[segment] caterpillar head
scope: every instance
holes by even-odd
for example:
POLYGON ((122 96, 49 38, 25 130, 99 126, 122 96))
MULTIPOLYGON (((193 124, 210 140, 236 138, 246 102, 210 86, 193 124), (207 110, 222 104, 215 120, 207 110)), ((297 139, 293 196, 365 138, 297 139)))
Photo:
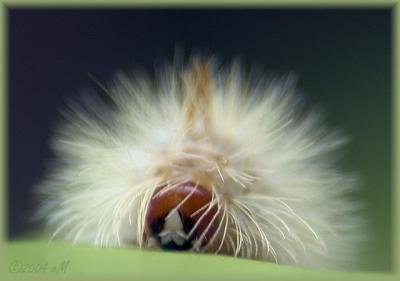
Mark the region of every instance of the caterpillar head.
POLYGON ((160 176, 167 185, 157 188, 146 209, 146 234, 148 245, 157 245, 164 249, 186 250, 190 249, 199 250, 207 245, 214 236, 220 222, 221 204, 223 204, 218 198, 219 192, 227 188, 221 185, 224 180, 221 173, 222 166, 227 162, 224 153, 229 144, 229 136, 215 131, 212 106, 213 102, 210 67, 207 63, 196 61, 189 72, 184 74, 182 111, 184 115, 181 130, 181 136, 179 142, 163 147, 156 161, 160 165, 156 170, 156 176, 160 176))
POLYGON ((53 143, 58 163, 38 187, 44 202, 37 215, 46 220, 52 237, 100 246, 143 247, 216 253, 288 264, 316 267, 331 267, 349 265, 354 256, 359 227, 354 205, 347 196, 356 182, 336 168, 334 153, 346 140, 336 132, 326 129, 315 112, 300 115, 293 80, 290 76, 284 79, 251 85, 237 65, 217 72, 210 61, 194 60, 185 71, 169 70, 156 83, 143 79, 134 80, 120 75, 111 89, 107 90, 115 106, 100 103, 92 98, 80 105, 73 104, 53 143))

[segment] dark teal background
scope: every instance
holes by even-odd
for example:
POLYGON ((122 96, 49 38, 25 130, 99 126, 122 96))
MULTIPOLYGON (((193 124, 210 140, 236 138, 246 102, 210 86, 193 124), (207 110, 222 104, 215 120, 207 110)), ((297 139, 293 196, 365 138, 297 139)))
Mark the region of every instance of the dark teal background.
POLYGON ((32 187, 40 178, 51 155, 47 144, 57 115, 57 108, 62 107, 67 97, 78 97, 84 89, 96 89, 96 84, 88 77, 88 73, 104 83, 112 78, 116 70, 130 71, 141 68, 151 72, 167 60, 172 61, 177 46, 184 50, 186 59, 192 53, 214 54, 223 62, 229 62, 235 58, 240 58, 246 66, 255 65, 274 75, 280 75, 292 72, 298 76, 298 85, 309 107, 317 106, 323 108, 327 124, 335 128, 340 128, 352 139, 344 153, 341 165, 344 170, 357 173, 361 180, 360 192, 355 195, 366 203, 365 215, 369 223, 370 240, 363 264, 365 270, 387 271, 391 269, 391 83, 391 15, 389 9, 283 10, 279 9, 253 10, 248 9, 238 10, 178 10, 174 9, 154 10, 105 10, 19 9, 8 9, 8 98, 9 102, 8 161, 9 172, 8 193, 8 234, 11 239, 34 229, 28 220, 33 209, 32 187))

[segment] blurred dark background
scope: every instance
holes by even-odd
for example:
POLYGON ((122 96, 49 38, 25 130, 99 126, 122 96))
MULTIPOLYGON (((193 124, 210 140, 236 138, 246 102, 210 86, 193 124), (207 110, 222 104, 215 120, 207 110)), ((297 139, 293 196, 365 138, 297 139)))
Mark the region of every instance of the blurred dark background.
POLYGON ((328 126, 341 128, 353 139, 348 146, 342 162, 343 169, 357 172, 362 180, 361 189, 358 195, 367 205, 366 215, 370 223, 371 244, 363 266, 365 270, 387 271, 391 269, 391 102, 391 14, 389 9, 328 10, 270 9, 249 10, 204 9, 192 10, 174 9, 78 10, 52 9, 8 9, 8 121, 8 235, 10 239, 18 238, 32 230, 33 225, 29 221, 34 205, 32 198, 32 189, 41 177, 51 154, 48 143, 54 121, 58 116, 58 109, 62 108, 67 97, 77 97, 86 89, 100 90, 89 74, 105 84, 112 79, 116 71, 131 71, 138 68, 153 72, 161 62, 172 61, 177 49, 183 50, 185 58, 194 53, 215 54, 223 63, 239 57, 245 65, 257 64, 273 74, 297 73, 299 80, 298 87, 304 94, 309 105, 319 105, 325 110, 328 126))

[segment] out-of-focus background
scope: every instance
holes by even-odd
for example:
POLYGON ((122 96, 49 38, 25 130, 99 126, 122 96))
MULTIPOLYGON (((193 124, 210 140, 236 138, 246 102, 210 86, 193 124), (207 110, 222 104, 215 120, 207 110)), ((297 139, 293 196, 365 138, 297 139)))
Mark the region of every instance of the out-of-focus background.
POLYGON ((136 68, 152 72, 167 61, 172 61, 177 50, 183 50, 186 58, 193 54, 216 55, 223 63, 239 57, 246 66, 255 65, 274 75, 282 75, 293 71, 298 77, 298 86, 310 107, 317 106, 323 108, 329 126, 342 129, 351 139, 341 162, 343 170, 355 172, 362 178, 360 192, 355 195, 367 204, 365 214, 370 224, 368 231, 371 239, 363 263, 363 270, 387 271, 391 269, 391 127, 391 17, 389 9, 341 10, 292 10, 273 9, 213 10, 139 9, 117 10, 9 9, 8 14, 8 196, 8 237, 13 239, 32 231, 34 225, 29 222, 34 206, 32 189, 43 174, 47 162, 51 157, 48 143, 55 120, 66 99, 79 96, 86 90, 99 88, 90 76, 106 84, 120 70, 130 72, 136 68))

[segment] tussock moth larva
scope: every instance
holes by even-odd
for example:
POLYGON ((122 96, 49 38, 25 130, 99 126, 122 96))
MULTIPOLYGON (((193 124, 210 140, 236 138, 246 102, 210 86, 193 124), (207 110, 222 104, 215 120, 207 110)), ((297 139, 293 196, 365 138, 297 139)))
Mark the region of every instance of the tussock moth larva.
POLYGON ((122 247, 132 246, 216 253, 308 267, 345 267, 351 264, 355 252, 360 221, 356 214, 356 206, 347 196, 354 189, 355 179, 338 170, 334 154, 347 140, 337 132, 325 128, 316 112, 301 113, 292 76, 287 76, 279 80, 261 81, 253 86, 237 65, 220 69, 210 60, 194 59, 186 68, 179 70, 170 68, 155 82, 119 75, 108 91, 114 106, 88 100, 80 105, 76 103, 64 115, 66 119, 55 136, 53 146, 58 163, 47 175, 38 188, 42 201, 37 217, 45 220, 52 239, 56 238, 99 246, 122 247))

